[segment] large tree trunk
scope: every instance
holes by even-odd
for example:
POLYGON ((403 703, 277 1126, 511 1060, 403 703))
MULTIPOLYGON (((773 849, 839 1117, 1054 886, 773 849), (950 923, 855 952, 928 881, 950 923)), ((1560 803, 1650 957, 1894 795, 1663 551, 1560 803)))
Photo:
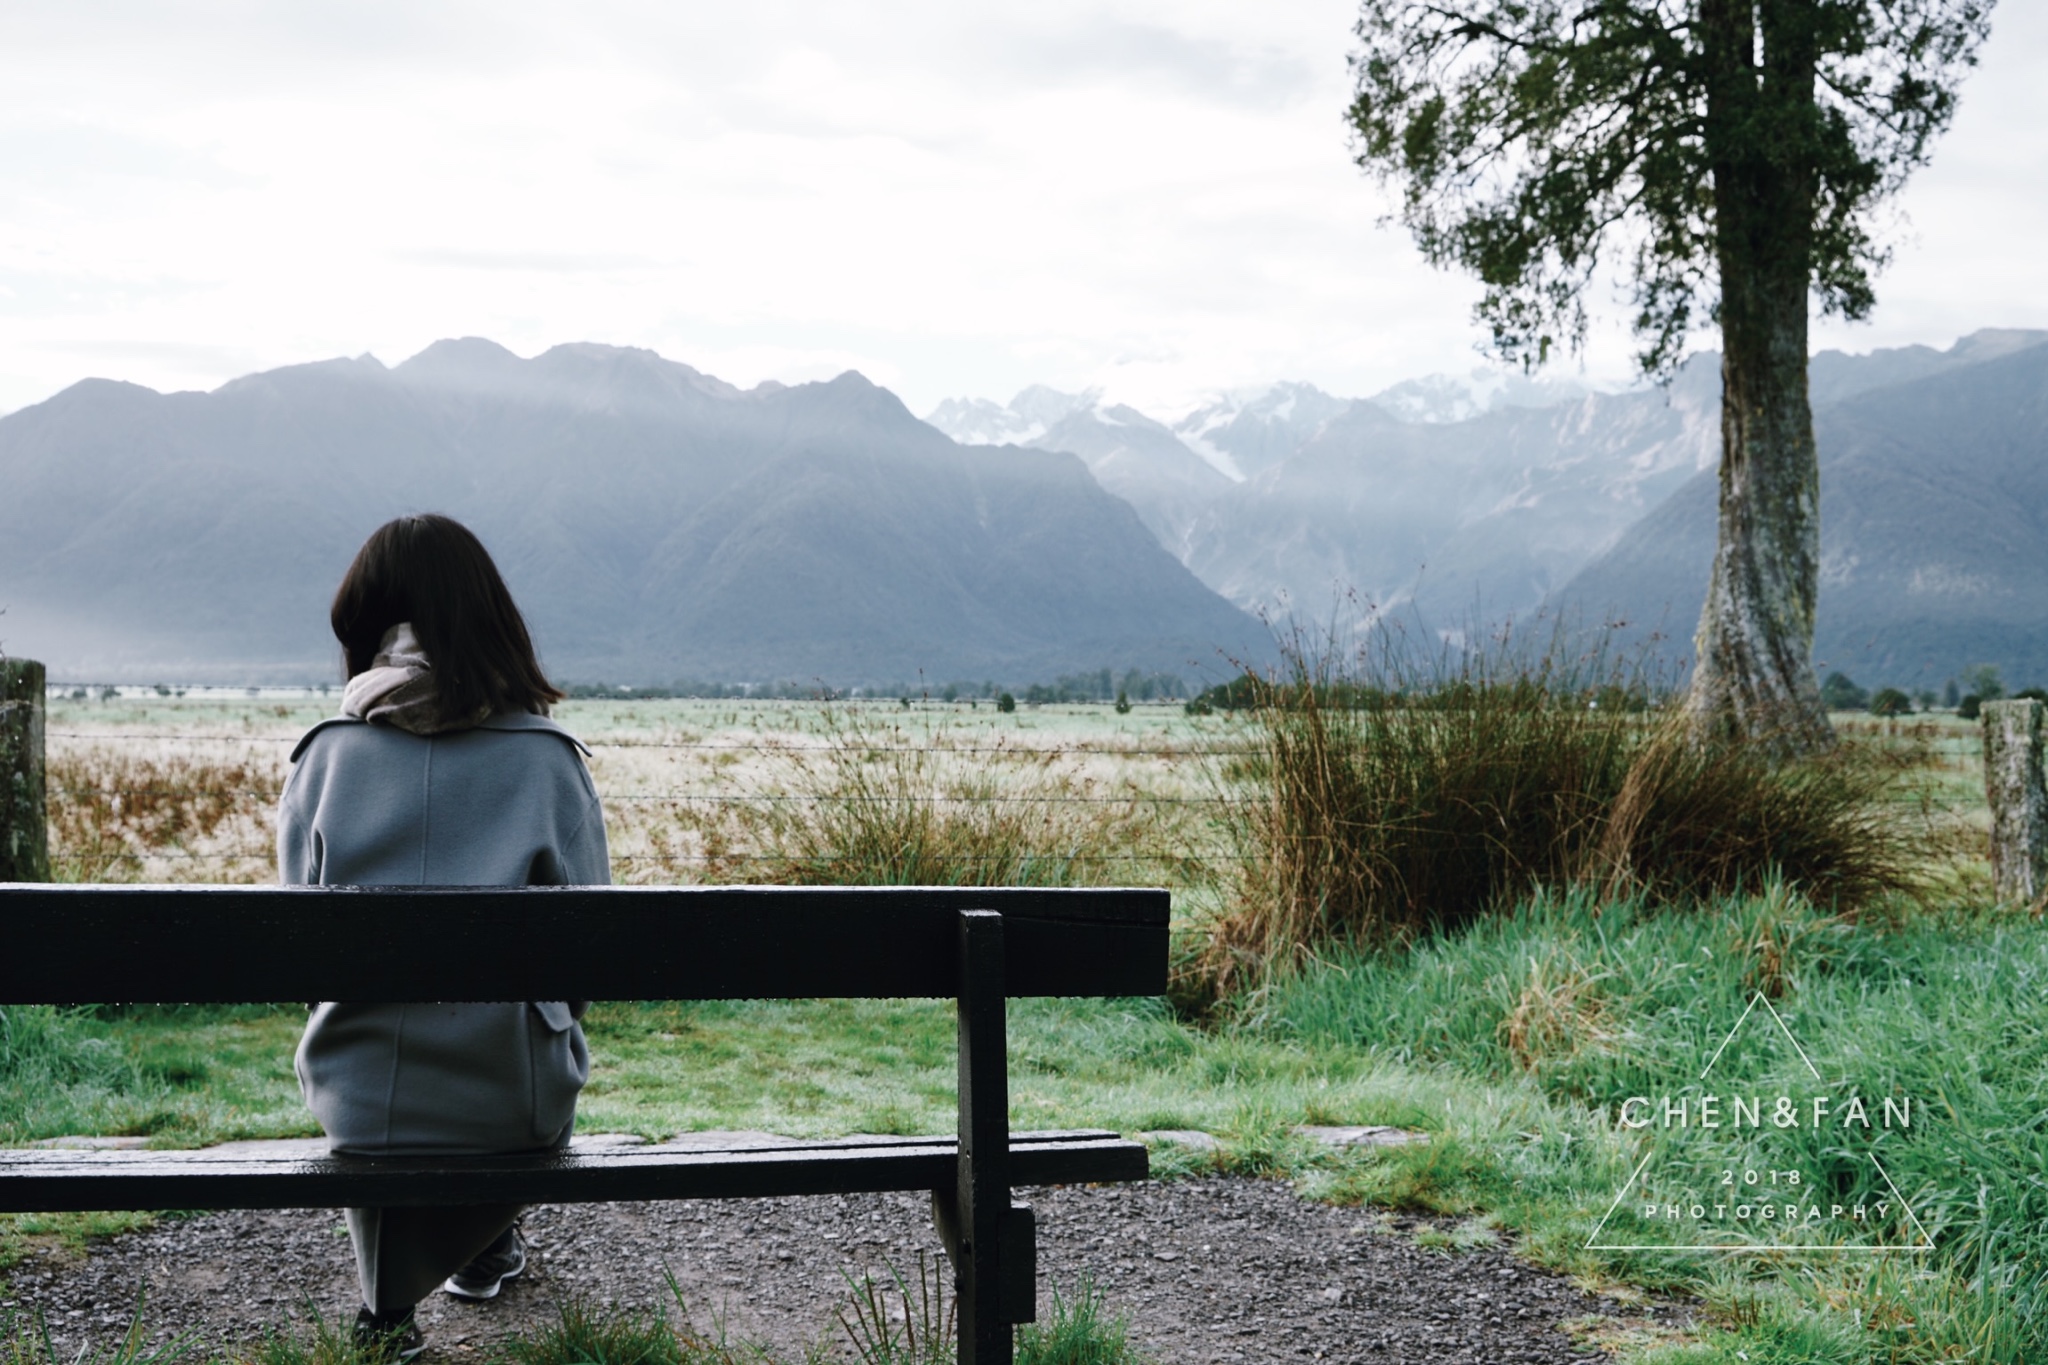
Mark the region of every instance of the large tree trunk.
POLYGON ((1813 752, 1834 743, 1811 662, 1818 575, 1818 470, 1807 384, 1808 300, 1815 183, 1804 157, 1804 121, 1812 118, 1815 60, 1800 38, 1811 0, 1701 0, 1701 21, 1708 61, 1708 141, 1712 163, 1723 343, 1722 451, 1717 553, 1698 631, 1688 715, 1695 739, 1756 741, 1787 757, 1813 752), (1764 42, 1758 62, 1758 14, 1764 42))

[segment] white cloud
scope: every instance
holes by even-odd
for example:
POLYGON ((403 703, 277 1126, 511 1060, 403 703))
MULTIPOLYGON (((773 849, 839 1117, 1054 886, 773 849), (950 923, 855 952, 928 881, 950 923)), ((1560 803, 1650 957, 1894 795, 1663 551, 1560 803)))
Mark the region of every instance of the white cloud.
MULTIPOLYGON (((1472 282, 1424 268, 1403 233, 1374 226, 1384 201, 1349 163, 1342 119, 1353 8, 1347 1, 1061 0, 1001 9, 913 0, 774 0, 743 7, 610 0, 569 7, 509 0, 380 0, 351 6, 15 1, 0 25, 0 411, 31 402, 92 371, 166 387, 208 385, 253 368, 368 350, 394 361, 441 335, 487 335, 525 354, 578 338, 644 345, 741 383, 858 368, 921 410, 955 392, 1004 396, 1035 380, 1170 407, 1210 389, 1287 376, 1358 394, 1422 371, 1470 368, 1472 282)), ((2042 147, 2043 18, 2006 11, 1951 137, 1906 198, 1918 234, 1884 282, 1875 326, 1819 333, 1830 344, 1942 343, 1978 325, 2036 323, 2042 147)), ((1588 365, 1610 375, 1625 364, 1627 338, 1608 325, 1588 365)))
POLYGON ((1933 148, 1931 164, 1917 172, 1898 202, 1905 219, 1895 237, 1893 266, 1877 278, 1878 305, 1869 323, 1816 322, 1815 345, 1855 350, 1920 343, 1944 346, 1958 335, 1991 326, 2036 327, 2048 325, 2048 253, 2040 245, 2048 234, 2048 7, 2007 0, 1994 11, 1993 30, 1979 69, 1964 86, 1953 127, 1933 148))

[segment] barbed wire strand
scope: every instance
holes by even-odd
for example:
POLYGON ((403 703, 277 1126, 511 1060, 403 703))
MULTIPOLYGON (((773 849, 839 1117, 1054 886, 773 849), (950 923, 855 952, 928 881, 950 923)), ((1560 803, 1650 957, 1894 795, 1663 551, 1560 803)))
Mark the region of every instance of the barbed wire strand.
MULTIPOLYGON (((1111 853, 1097 854, 1079 853, 1022 857, 1007 855, 947 855, 947 864, 1012 865, 1135 863, 1152 865, 1169 864, 1199 864, 1206 860, 1188 855, 1111 853)), ((745 863, 795 867, 831 868, 840 860, 768 854, 613 854, 610 861, 620 863, 724 865, 745 863)), ((168 850, 145 853, 131 851, 53 852, 51 861, 70 866, 112 861, 273 861, 270 853, 203 852, 168 850)))
MULTIPOLYGON (((957 795, 926 796, 912 795, 853 798, 863 805, 1196 805, 1227 804, 1227 797, 1170 796, 1133 793, 1107 796, 957 795)), ((637 805, 662 803, 724 805, 769 804, 847 804, 849 799, 842 795, 782 793, 721 794, 682 791, 661 793, 600 794, 604 804, 637 805)), ((225 792, 208 788, 126 788, 58 786, 58 790, 70 800, 84 794, 117 797, 185 798, 214 796, 274 803, 280 792, 244 791, 225 792)))
MULTIPOLYGON (((1044 747, 1022 744, 974 745, 909 745, 764 743, 758 744, 709 744, 677 741, 583 740, 590 749, 662 749, 718 753, 770 753, 788 756, 810 756, 894 754, 997 754, 1031 758, 1054 756, 1178 758, 1233 755, 1246 752, 1246 745, 1207 748, 1181 746, 1133 748, 1112 746, 1044 747)), ((46 731, 48 737, 90 741, 188 741, 243 743, 296 743, 300 736, 55 731, 46 731)))

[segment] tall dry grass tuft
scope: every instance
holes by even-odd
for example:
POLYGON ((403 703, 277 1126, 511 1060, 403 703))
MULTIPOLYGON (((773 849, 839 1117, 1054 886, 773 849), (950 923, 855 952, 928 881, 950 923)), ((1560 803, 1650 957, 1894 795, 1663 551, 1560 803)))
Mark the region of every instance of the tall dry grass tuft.
POLYGON ((1555 647, 1533 658, 1499 647, 1442 661, 1428 672, 1391 666, 1337 668, 1295 640, 1284 673, 1257 689, 1249 751, 1221 775, 1240 876, 1234 907, 1216 918, 1184 970, 1187 1001, 1233 993, 1329 944, 1383 944, 1460 926, 1538 888, 1588 884, 1682 901, 1756 890, 1778 875, 1815 900, 1848 907, 1910 885, 1926 847, 1926 821, 1893 797, 1900 768, 1869 747, 1850 744, 1816 761, 1780 767, 1747 748, 1695 748, 1649 704, 1649 687, 1597 655, 1569 660, 1555 647))
POLYGON ((1134 850, 1153 848, 1159 840, 1141 802, 1099 788, 1056 753, 1022 749, 990 755, 984 738, 960 751, 943 734, 912 737, 896 726, 851 708, 826 714, 822 746, 790 749, 780 783, 787 798, 767 806, 758 836, 767 854, 749 872, 757 880, 787 884, 850 885, 1059 886, 1115 883, 1129 880, 1134 850))
POLYGON ((1870 741, 1841 742, 1833 751, 1802 762, 1774 763, 1758 748, 1735 745, 1703 746, 1690 742, 1676 721, 1649 729, 1635 745, 1632 763, 1582 864, 1581 877, 1619 893, 1643 890, 1669 898, 1694 899, 1761 891, 1774 868, 1813 902, 1850 910, 1913 885, 1932 848, 1928 810, 1900 795, 1914 760, 1870 741))
POLYGON ((1570 955, 1553 954, 1542 959, 1530 958, 1527 978, 1496 1030, 1498 1040, 1522 1071, 1537 1073, 1561 1059, 1568 1061, 1583 1051, 1600 1049, 1611 1042, 1616 1033, 1603 992, 1604 974, 1592 972, 1570 955))
POLYGON ((1267 967, 1333 942, 1383 942, 1461 923, 1501 898, 1569 879, 1629 765, 1639 718, 1615 712, 1630 692, 1607 682, 1611 703, 1603 713, 1545 657, 1520 670, 1480 657, 1435 685, 1420 685, 1398 668, 1344 671, 1296 642, 1289 647, 1289 670, 1258 692, 1249 750, 1224 777, 1227 816, 1242 875, 1235 909, 1219 918, 1194 966, 1226 994, 1262 976, 1267 967))
POLYGON ((274 809, 284 774, 276 766, 254 758, 207 759, 175 753, 132 752, 111 744, 52 752, 47 769, 52 867, 59 881, 158 881, 263 879, 274 875, 274 809))

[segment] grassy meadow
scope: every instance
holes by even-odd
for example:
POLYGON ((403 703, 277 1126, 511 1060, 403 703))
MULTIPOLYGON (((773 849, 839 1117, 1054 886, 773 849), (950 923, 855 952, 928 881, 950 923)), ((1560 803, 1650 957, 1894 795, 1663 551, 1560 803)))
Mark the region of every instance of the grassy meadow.
MULTIPOLYGON (((1627 1358, 1676 1363, 2048 1360, 2048 927, 2037 913, 1990 906, 1975 726, 1943 717, 1837 719, 1861 759, 1855 830, 1899 830, 1917 859, 1909 884, 1874 886, 1849 906, 1772 872, 1686 895, 1612 877, 1510 885, 1459 923, 1314 938, 1227 984, 1167 1000, 1017 1001, 1011 1009, 1012 1120, 1016 1125, 1208 1130, 1223 1139, 1216 1153, 1156 1148, 1163 1175, 1215 1169, 1290 1179, 1307 1197, 1434 1213, 1444 1254, 1506 1238, 1527 1258, 1610 1290, 1697 1295, 1701 1327, 1688 1339, 1622 1343, 1627 1358), (1730 1096, 1783 1096, 1910 1108, 1910 1124, 1727 1123, 1730 1096), (1294 1134, 1300 1124, 1393 1124, 1427 1132, 1429 1141, 1385 1150, 1327 1149, 1294 1134), (1646 1211, 1720 1199, 1752 1207, 1844 1208, 1862 1217, 1673 1219, 1646 1211), (1687 1125, 1629 1121, 1676 1106, 1687 1125)), ((1275 806, 1256 719, 1162 707, 1048 706, 999 715, 992 706, 638 701, 567 703, 559 717, 594 747, 619 882, 809 881, 1162 884, 1175 890, 1179 962, 1193 973, 1259 895, 1322 885, 1289 863, 1279 878, 1246 841, 1275 806)), ((596 1063, 579 1126, 662 1137, 691 1128, 762 1128, 798 1135, 940 1131, 952 1126, 952 1017, 945 1001, 600 1003, 587 1021, 596 1063)), ((261 881, 273 876, 268 818, 292 742, 331 702, 157 698, 53 701, 49 719, 54 860, 72 880, 261 881)), ((0 1040, 0 1143, 82 1133, 137 1135, 163 1146, 311 1133, 288 1064, 302 1010, 246 1007, 7 1010, 0 1040)), ((140 1215, 0 1219, 0 1260, 135 1225, 140 1215)))
MULTIPOLYGON (((932 808, 938 830, 896 826, 886 857, 919 847, 918 833, 971 837, 971 847, 931 848, 935 862, 902 882, 946 880, 945 869, 1035 853, 1047 865, 1001 864, 1013 876, 985 880, 1183 885, 1202 871, 1171 864, 1210 853, 1201 808, 1216 797, 1202 755, 1232 743, 1228 718, 1184 716, 1180 706, 1044 706, 1001 715, 991 703, 851 704, 667 700, 562 703, 555 716, 594 750, 590 767, 606 805, 616 881, 636 883, 841 880, 853 869, 823 864, 804 869, 836 815, 894 804, 932 808)), ((48 717, 53 857, 61 880, 251 882, 275 877, 271 812, 296 738, 332 710, 333 699, 224 700, 145 696, 106 701, 53 698, 48 717)))

